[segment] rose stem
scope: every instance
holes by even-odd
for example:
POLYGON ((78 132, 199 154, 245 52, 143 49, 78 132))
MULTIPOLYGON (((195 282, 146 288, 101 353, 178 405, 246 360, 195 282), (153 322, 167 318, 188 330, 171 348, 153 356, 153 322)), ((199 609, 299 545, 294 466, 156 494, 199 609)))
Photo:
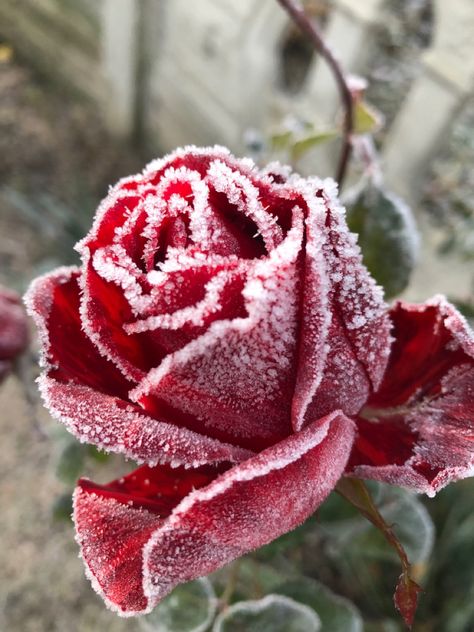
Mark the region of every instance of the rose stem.
POLYGON ((341 67, 338 61, 326 43, 319 29, 313 20, 305 13, 304 9, 298 0, 277 0, 301 31, 308 36, 318 53, 325 59, 333 74, 339 90, 345 113, 344 117, 343 136, 343 144, 338 165, 336 178, 341 190, 346 173, 349 160, 351 153, 351 138, 353 130, 353 101, 351 92, 341 67))

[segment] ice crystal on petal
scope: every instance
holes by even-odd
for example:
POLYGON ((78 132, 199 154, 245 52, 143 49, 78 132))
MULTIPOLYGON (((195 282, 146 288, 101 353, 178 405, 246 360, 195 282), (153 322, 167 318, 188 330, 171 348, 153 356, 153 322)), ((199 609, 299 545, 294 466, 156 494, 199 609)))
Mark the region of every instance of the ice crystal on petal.
POLYGON ((167 357, 157 369, 153 370, 130 395, 137 402, 149 394, 164 399, 175 407, 197 416, 201 419, 204 427, 215 425, 236 436, 270 436, 289 432, 289 400, 283 399, 288 382, 292 380, 298 304, 298 268, 297 263, 302 241, 303 225, 301 209, 295 209, 293 227, 280 245, 271 251, 268 257, 256 263, 243 291, 248 317, 213 323, 207 332, 174 354, 167 357), (254 413, 257 408, 267 412, 257 420, 254 413))
POLYGON ((303 360, 300 364, 293 408, 293 424, 297 430, 304 422, 336 408, 340 408, 348 414, 355 414, 380 382, 386 366, 391 343, 390 326, 381 288, 377 286, 363 265, 360 252, 354 236, 349 233, 345 221, 345 211, 336 200, 334 182, 310 179, 294 181, 293 187, 300 192, 307 206, 305 299, 303 303, 303 339, 308 341, 308 348, 300 348, 303 360))
POLYGON ((81 441, 91 443, 104 450, 123 453, 137 461, 152 464, 162 463, 189 464, 195 467, 204 464, 223 461, 238 462, 251 456, 251 452, 218 441, 166 422, 150 418, 134 405, 126 405, 122 400, 97 392, 86 386, 71 384, 64 384, 43 376, 40 380, 40 389, 44 400, 52 415, 64 423, 69 430, 81 441))
POLYGON ((75 495, 75 521, 81 552, 93 585, 112 608, 125 615, 146 612, 177 584, 208 573, 300 524, 329 493, 348 464, 346 472, 410 486, 429 493, 474 471, 473 434, 474 343, 466 325, 454 308, 439 298, 420 307, 401 304, 389 312, 380 290, 363 266, 356 236, 349 233, 334 181, 302 177, 275 163, 260 171, 251 160, 234 158, 226 149, 186 147, 148 165, 141 174, 121 180, 101 203, 89 234, 76 246, 82 258, 81 267, 60 269, 33 282, 25 301, 39 328, 44 372, 39 382, 46 405, 78 439, 147 464, 132 473, 105 486, 82 480, 75 495), (345 415, 357 415, 357 443, 353 449, 354 422, 345 415))
POLYGON ((348 450, 343 441, 353 442, 353 423, 338 412, 316 423, 301 433, 293 436, 223 474, 208 486, 191 493, 175 508, 170 517, 153 535, 145 546, 145 593, 152 599, 160 599, 170 588, 170 584, 189 579, 208 573, 247 551, 263 544, 301 523, 312 509, 319 505, 331 488, 341 465, 347 459, 348 450), (174 555, 175 547, 179 542, 180 554, 174 555), (173 555, 166 555, 172 549, 173 555))
POLYGON ((350 469, 358 475, 412 488, 432 495, 451 481, 473 475, 474 470, 474 451, 471 438, 474 431, 474 337, 465 320, 443 297, 436 297, 422 305, 396 304, 392 310, 395 342, 385 378, 378 392, 368 401, 359 421, 360 440, 352 457, 350 469), (398 439, 399 445, 390 446, 394 439, 398 439))

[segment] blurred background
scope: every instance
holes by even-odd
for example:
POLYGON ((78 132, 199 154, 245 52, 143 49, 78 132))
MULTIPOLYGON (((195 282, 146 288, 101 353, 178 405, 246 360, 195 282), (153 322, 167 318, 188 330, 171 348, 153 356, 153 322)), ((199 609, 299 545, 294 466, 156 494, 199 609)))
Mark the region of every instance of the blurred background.
MULTIPOLYGON (((225 144, 238 155, 250 155, 258 162, 280 159, 306 174, 334 176, 340 146, 342 111, 337 89, 326 65, 273 0, 0 0, 0 282, 22 292, 33 277, 54 267, 76 262, 73 244, 87 231, 98 202, 117 179, 140 170, 146 162, 182 144, 225 144)), ((304 7, 318 22, 346 72, 366 79, 351 80, 362 95, 357 113, 357 143, 343 193, 349 202, 368 171, 377 174, 378 185, 402 198, 413 211, 421 238, 418 255, 411 235, 405 236, 410 261, 378 261, 377 267, 407 268, 406 279, 394 283, 405 299, 422 301, 436 292, 446 293, 470 318, 474 317, 474 0, 307 0, 304 7)), ((103 481, 114 477, 115 462, 70 442, 35 399, 34 362, 27 362, 0 387, 0 436, 3 449, 0 464, 0 630, 30 632, 142 629, 135 620, 120 620, 106 610, 84 578, 68 516, 70 491, 77 474, 85 472, 103 481)), ((427 588, 414 629, 420 632, 469 632, 474 630, 474 534, 473 483, 466 481, 448 488, 433 501, 416 501, 414 526, 409 536, 421 583, 427 588)), ((399 631, 390 597, 398 566, 372 538, 332 500, 325 515, 287 549, 283 546, 262 554, 262 563, 305 565, 304 572, 357 604, 368 630, 399 631), (343 548, 355 533, 362 538, 355 554, 343 548), (337 530, 326 526, 339 519, 337 530)), ((405 510, 413 499, 389 499, 377 490, 392 512, 405 510)))

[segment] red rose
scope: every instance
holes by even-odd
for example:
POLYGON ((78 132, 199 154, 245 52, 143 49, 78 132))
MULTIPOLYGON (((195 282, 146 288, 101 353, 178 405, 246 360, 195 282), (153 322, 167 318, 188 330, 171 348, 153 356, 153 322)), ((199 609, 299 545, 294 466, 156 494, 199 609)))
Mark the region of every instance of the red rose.
POLYGON ((441 299, 418 307, 399 303, 389 314, 380 291, 362 264, 355 236, 349 233, 332 182, 299 178, 274 165, 261 172, 249 160, 236 160, 225 150, 187 148, 149 165, 143 174, 119 182, 100 206, 91 233, 77 246, 83 261, 81 268, 61 269, 34 282, 26 300, 42 334, 44 370, 40 385, 47 407, 80 439, 145 463, 123 478, 104 485, 81 479, 76 490, 74 515, 81 552, 94 587, 112 608, 125 615, 148 611, 177 584, 208 573, 297 526, 315 510, 345 471, 433 493, 447 482, 467 475, 473 465, 473 423, 474 343, 461 316, 441 299))
POLYGON ((4 287, 0 286, 0 383, 11 370, 13 360, 26 349, 28 341, 28 333, 26 316, 19 296, 13 291, 4 287))

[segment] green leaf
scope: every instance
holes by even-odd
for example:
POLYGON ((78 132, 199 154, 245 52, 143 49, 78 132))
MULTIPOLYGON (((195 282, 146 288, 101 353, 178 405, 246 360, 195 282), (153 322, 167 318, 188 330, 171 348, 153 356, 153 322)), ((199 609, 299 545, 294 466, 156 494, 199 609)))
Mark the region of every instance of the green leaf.
POLYGON ((83 469, 84 458, 87 447, 74 440, 69 440, 62 448, 60 452, 56 468, 57 477, 66 484, 74 484, 79 477, 83 469))
POLYGON ((362 619, 356 607, 348 600, 336 595, 316 580, 304 577, 288 581, 278 586, 277 592, 293 599, 314 609, 320 618, 323 632, 362 632, 363 628, 362 619))
POLYGON ((373 183, 369 183, 354 190, 346 196, 347 220, 350 230, 358 234, 364 262, 367 267, 378 283, 384 287, 387 299, 397 295, 407 287, 418 256, 419 248, 419 238, 413 215, 409 207, 400 199, 373 183))
POLYGON ((233 563, 215 572, 210 576, 221 600, 225 594, 225 599, 230 602, 245 600, 266 594, 275 592, 276 587, 282 582, 282 575, 280 571, 268 564, 257 561, 251 556, 247 556, 237 560, 233 563), (229 593, 229 584, 233 588, 229 593))
POLYGON ((384 117, 378 110, 369 104, 362 100, 360 100, 355 103, 353 123, 354 127, 354 134, 369 134, 377 131, 384 125, 384 117))
POLYGON ((179 586, 154 609, 152 613, 143 617, 139 620, 144 632, 203 632, 208 629, 216 614, 217 600, 212 586, 208 578, 202 578, 192 582, 179 586))
POLYGON ((319 632, 321 625, 318 615, 309 607, 284 596, 273 594, 267 596, 260 600, 239 602, 231 606, 219 615, 213 627, 213 632, 319 632))
MULTIPOLYGON (((376 508, 385 522, 399 541, 407 555, 409 562, 413 565, 426 563, 432 553, 434 542, 434 525, 428 512, 416 495, 406 490, 386 485, 378 484, 379 491, 376 508)), ((397 556, 387 545, 385 537, 380 533, 374 530, 370 523, 360 517, 355 517, 338 521, 320 523, 320 528, 324 530, 332 541, 331 549, 341 555, 350 549, 357 551, 357 556, 367 558, 367 562, 371 560, 397 560, 397 556)), ((345 479, 345 482, 350 481, 358 479, 345 479)))
POLYGON ((270 138, 271 147, 274 151, 285 150, 289 147, 293 140, 294 134, 293 130, 286 130, 274 133, 270 138))
POLYGON ((473 328, 474 326, 474 300, 470 301, 462 301, 458 299, 451 299, 451 301, 459 310, 466 318, 470 323, 473 328))
POLYGON ((365 622, 364 632, 404 632, 406 628, 404 626, 402 630, 402 625, 395 621, 388 619, 383 619, 385 620, 374 622, 365 622))
POLYGON ((433 550, 435 530, 433 522, 426 508, 415 494, 403 489, 390 486, 381 486, 383 490, 378 506, 380 512, 387 523, 391 525, 393 530, 402 544, 412 565, 426 563, 433 550))
MULTIPOLYGON (((377 507, 364 483, 360 479, 342 478, 336 486, 336 491, 361 512, 360 513, 378 529, 379 542, 377 548, 383 552, 388 551, 388 544, 400 560, 402 572, 398 580, 394 596, 395 605, 402 615, 408 627, 412 625, 416 610, 421 589, 414 579, 417 569, 412 563, 424 563, 431 552, 433 541, 433 527, 427 512, 409 492, 397 489, 386 494, 377 507), (382 535, 386 542, 384 549, 382 535), (411 551, 407 550, 410 544, 411 551)), ((349 520, 342 531, 339 528, 339 536, 343 535, 344 541, 340 539, 334 548, 338 555, 344 555, 343 550, 357 553, 358 558, 357 567, 361 562, 362 557, 372 554, 371 547, 374 541, 373 535, 355 520, 349 520)), ((328 532, 334 535, 338 531, 328 526, 328 532)))
POLYGON ((94 460, 100 463, 104 463, 108 461, 111 455, 103 451, 92 445, 87 445, 87 455, 94 460))
POLYGON ((73 508, 72 497, 72 493, 64 493, 57 497, 54 502, 51 509, 52 516, 54 520, 59 522, 64 521, 70 521, 71 519, 73 508))
POLYGON ((327 130, 325 131, 313 132, 303 137, 301 137, 292 144, 291 149, 291 157, 292 161, 297 161, 308 151, 321 144, 334 140, 339 134, 337 130, 327 130))

